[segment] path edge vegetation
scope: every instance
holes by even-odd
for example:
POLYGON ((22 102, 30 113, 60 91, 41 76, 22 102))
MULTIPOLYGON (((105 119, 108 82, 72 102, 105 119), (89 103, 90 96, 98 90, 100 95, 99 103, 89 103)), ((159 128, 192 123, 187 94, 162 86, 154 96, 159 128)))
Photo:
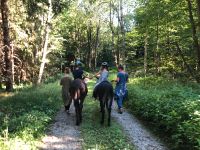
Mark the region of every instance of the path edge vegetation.
POLYGON ((150 127, 156 134, 160 135, 162 139, 168 143, 171 149, 200 149, 200 137, 199 133, 200 129, 200 125, 199 121, 200 115, 200 102, 199 98, 200 92, 199 93, 200 87, 197 83, 193 83, 189 82, 185 83, 175 80, 168 79, 161 77, 148 77, 144 78, 132 78, 128 86, 129 92, 129 99, 126 104, 126 107, 135 115, 140 119, 145 121, 145 125, 150 127))
POLYGON ((5 150, 16 149, 14 148, 23 149, 37 149, 37 144, 39 144, 40 140, 45 134, 45 132, 48 126, 54 119, 54 118, 61 106, 62 102, 60 94, 60 88, 58 88, 58 81, 46 84, 35 87, 25 88, 20 91, 15 93, 10 97, 0 98, 0 122, 2 123, 0 127, 0 149, 5 150))

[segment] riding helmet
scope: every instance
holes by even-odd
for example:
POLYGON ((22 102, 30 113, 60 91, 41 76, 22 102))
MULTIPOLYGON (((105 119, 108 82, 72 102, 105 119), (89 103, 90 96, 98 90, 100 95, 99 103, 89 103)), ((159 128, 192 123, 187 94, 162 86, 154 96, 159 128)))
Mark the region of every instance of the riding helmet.
POLYGON ((100 65, 108 67, 108 63, 106 62, 104 62, 100 65))

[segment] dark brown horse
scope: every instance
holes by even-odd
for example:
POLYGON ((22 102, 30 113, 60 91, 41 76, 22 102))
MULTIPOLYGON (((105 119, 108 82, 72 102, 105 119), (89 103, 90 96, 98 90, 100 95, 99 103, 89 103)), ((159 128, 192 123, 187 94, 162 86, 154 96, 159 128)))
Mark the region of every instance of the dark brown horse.
POLYGON ((82 115, 83 103, 86 96, 88 92, 87 85, 82 81, 84 80, 79 79, 75 79, 72 83, 70 89, 69 88, 70 95, 74 102, 76 117, 76 125, 80 125, 80 124, 82 121, 82 115))
POLYGON ((102 113, 101 124, 105 123, 104 122, 105 106, 106 106, 108 114, 108 126, 110 126, 111 116, 111 108, 113 100, 114 93, 113 92, 113 87, 111 83, 107 81, 104 81, 100 83, 100 84, 96 86, 93 92, 93 96, 94 98, 99 100, 100 101, 101 113, 102 113))

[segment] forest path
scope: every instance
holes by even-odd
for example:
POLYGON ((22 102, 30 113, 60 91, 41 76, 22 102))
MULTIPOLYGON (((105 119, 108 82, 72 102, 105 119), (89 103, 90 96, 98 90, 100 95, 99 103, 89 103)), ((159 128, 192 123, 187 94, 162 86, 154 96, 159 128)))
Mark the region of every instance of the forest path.
MULTIPOLYGON (((83 140, 81 137, 80 127, 76 126, 75 125, 75 113, 73 104, 71 104, 70 111, 70 115, 65 112, 63 107, 59 112, 58 112, 53 123, 52 123, 48 129, 47 135, 42 139, 42 143, 40 144, 38 148, 44 150, 81 150, 82 148, 83 140)), ((113 102, 113 107, 111 116, 116 120, 119 125, 123 128, 124 132, 128 137, 130 141, 135 147, 138 150, 167 150, 168 148, 155 136, 145 127, 143 126, 141 122, 128 112, 125 110, 123 114, 119 114, 117 111, 117 106, 115 102, 113 102)), ((90 88, 93 86, 89 86, 90 88)), ((120 139, 115 139, 118 140, 120 139)))
POLYGON ((114 108, 112 111, 112 117, 120 124, 127 135, 137 150, 168 150, 168 148, 155 136, 145 127, 144 127, 140 121, 128 112, 125 110, 122 115, 117 112, 117 107, 115 102, 114 104, 114 108))
MULTIPOLYGON (((71 106, 70 116, 62 109, 59 111, 55 119, 54 123, 51 124, 46 136, 42 139, 42 143, 39 147, 39 149, 46 150, 81 150, 82 148, 81 144, 82 146, 83 139, 81 139, 80 131, 78 126, 75 126, 75 117, 74 108, 75 107, 71 106)), ((120 124, 132 143, 134 144, 137 150, 167 150, 167 147, 156 137, 145 128, 140 121, 126 111, 123 112, 123 114, 118 114, 116 107, 116 104, 114 104, 114 108, 112 112, 112 117, 120 124)))
POLYGON ((39 147, 39 149, 44 150, 80 150, 82 149, 82 145, 81 147, 83 141, 81 138, 79 127, 75 125, 75 113, 73 104, 72 103, 70 110, 70 114, 67 114, 64 109, 64 108, 60 110, 55 118, 55 121, 51 124, 46 136, 42 139, 42 143, 39 147))

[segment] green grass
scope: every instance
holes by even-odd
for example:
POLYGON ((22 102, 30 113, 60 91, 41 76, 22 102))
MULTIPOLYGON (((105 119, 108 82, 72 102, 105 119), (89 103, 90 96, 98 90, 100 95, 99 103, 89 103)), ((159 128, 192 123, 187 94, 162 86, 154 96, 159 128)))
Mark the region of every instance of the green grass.
POLYGON ((130 144, 127 138, 123 133, 123 131, 121 127, 113 120, 111 120, 111 125, 109 128, 107 125, 107 113, 105 116, 105 121, 104 125, 100 125, 101 112, 100 114, 99 109, 100 111, 99 105, 99 101, 97 101, 91 98, 91 93, 94 82, 90 82, 88 88, 89 86, 89 92, 90 92, 86 99, 84 104, 83 117, 83 122, 81 126, 81 131, 84 141, 83 145, 83 149, 93 149, 104 150, 108 150, 113 149, 111 150, 128 149, 134 149, 133 145, 130 144))
POLYGON ((169 137, 172 143, 171 145, 173 149, 200 149, 200 90, 200 86, 194 83, 186 84, 181 83, 177 81, 164 79, 165 78, 156 78, 151 77, 147 78, 139 78, 131 79, 129 85, 129 100, 127 106, 133 113, 147 121, 153 125, 155 129, 160 131, 164 133, 169 137))
POLYGON ((55 113, 58 111, 62 104, 58 82, 52 83, 36 87, 27 88, 16 93, 12 96, 1 99, 0 104, 0 148, 1 150, 20 149, 37 149, 36 146, 37 141, 45 134, 45 130, 49 123, 54 117, 55 113))

